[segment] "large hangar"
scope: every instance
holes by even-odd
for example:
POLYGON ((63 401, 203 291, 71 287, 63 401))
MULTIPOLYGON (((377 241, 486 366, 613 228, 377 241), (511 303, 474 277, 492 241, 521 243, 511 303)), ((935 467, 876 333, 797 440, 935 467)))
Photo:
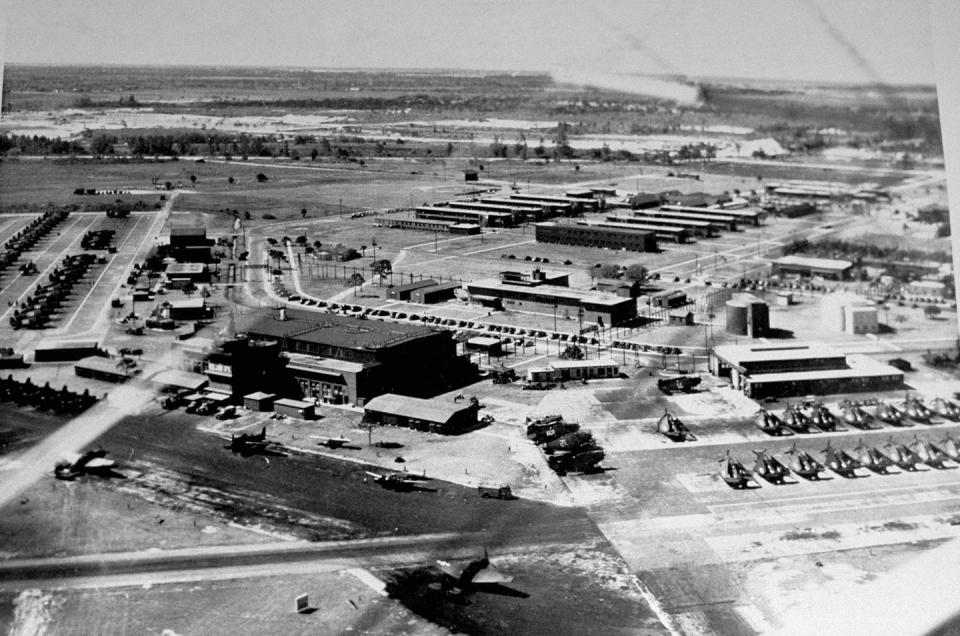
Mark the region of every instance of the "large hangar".
POLYGON ((729 377, 733 388, 742 390, 746 396, 753 398, 802 396, 812 394, 821 395, 899 389, 903 383, 903 372, 891 366, 861 355, 846 355, 826 345, 812 343, 806 344, 725 345, 712 349, 709 362, 711 373, 720 377, 729 377))

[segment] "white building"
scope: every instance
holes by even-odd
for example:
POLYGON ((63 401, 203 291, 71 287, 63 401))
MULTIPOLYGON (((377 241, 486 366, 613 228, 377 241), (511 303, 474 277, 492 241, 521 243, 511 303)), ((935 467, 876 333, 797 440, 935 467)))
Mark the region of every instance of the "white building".
POLYGON ((873 302, 856 294, 845 292, 837 292, 825 295, 821 304, 821 320, 825 327, 831 330, 854 334, 877 333, 879 330, 878 311, 873 302))
POLYGON ((566 381, 593 378, 612 378, 619 377, 619 366, 613 359, 609 358, 587 360, 560 360, 543 367, 535 367, 527 370, 527 380, 533 382, 566 381))

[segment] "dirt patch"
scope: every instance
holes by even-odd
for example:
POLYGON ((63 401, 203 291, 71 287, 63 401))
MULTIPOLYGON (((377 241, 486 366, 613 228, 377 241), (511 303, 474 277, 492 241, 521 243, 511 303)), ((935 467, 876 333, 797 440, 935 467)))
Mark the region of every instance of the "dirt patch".
POLYGON ((809 528, 795 529, 781 535, 780 539, 790 541, 802 540, 819 539, 839 540, 841 535, 839 531, 831 530, 821 532, 817 532, 809 528))

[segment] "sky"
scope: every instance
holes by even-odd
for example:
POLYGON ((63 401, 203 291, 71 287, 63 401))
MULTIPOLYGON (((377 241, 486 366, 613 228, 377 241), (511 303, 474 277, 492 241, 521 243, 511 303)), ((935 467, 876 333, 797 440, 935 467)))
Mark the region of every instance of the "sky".
POLYGON ((544 71, 575 76, 598 73, 670 74, 691 77, 737 77, 839 82, 934 83, 927 0, 579 0, 394 0, 390 1, 292 0, 5 0, 6 32, 4 58, 8 63, 284 66, 330 68, 448 68, 544 71))

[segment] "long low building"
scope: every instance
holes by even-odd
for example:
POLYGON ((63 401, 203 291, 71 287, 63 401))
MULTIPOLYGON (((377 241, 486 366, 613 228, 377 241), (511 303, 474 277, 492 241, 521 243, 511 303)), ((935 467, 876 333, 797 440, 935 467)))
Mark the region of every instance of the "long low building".
POLYGON ((510 199, 521 201, 528 201, 569 205, 575 212, 588 211, 599 211, 601 202, 597 199, 587 199, 563 196, 558 196, 534 194, 525 194, 516 193, 509 195, 510 199))
POLYGON ((413 218, 385 218, 379 218, 376 224, 381 227, 419 231, 470 235, 481 233, 481 226, 476 223, 463 223, 454 221, 436 220, 413 218))
POLYGON ((691 237, 692 233, 689 229, 681 226, 652 219, 650 222, 619 222, 607 221, 591 223, 589 222, 578 222, 578 225, 583 225, 593 227, 598 227, 616 228, 634 231, 638 230, 643 231, 652 232, 657 240, 666 240, 678 243, 687 243, 691 237))
POLYGON ((532 382, 549 382, 619 377, 620 372, 618 364, 610 358, 581 360, 560 360, 553 362, 546 366, 530 368, 527 372, 527 379, 532 382))
POLYGON ((814 276, 835 280, 841 280, 847 278, 853 266, 852 261, 789 255, 773 261, 773 273, 784 275, 792 274, 809 277, 814 276))
POLYGON ((420 206, 415 209, 415 215, 417 219, 439 220, 452 221, 456 223, 469 223, 489 227, 512 227, 514 223, 514 216, 511 212, 491 211, 482 211, 470 209, 462 209, 439 206, 420 206))
POLYGON ((622 224, 637 225, 652 227, 682 228, 687 230, 691 235, 701 237, 713 237, 717 229, 716 224, 707 221, 658 217, 641 215, 615 215, 606 215, 605 224, 613 223, 618 225, 622 224))
POLYGON ((766 217, 766 212, 758 210, 728 208, 716 207, 701 207, 677 205, 663 205, 659 208, 666 211, 688 212, 691 213, 704 214, 727 217, 732 216, 740 220, 742 223, 757 226, 761 225, 766 217))
POLYGON ((515 309, 565 318, 578 319, 582 310, 582 321, 595 323, 602 327, 614 326, 628 322, 637 316, 636 299, 591 291, 574 290, 567 287, 544 285, 531 287, 512 284, 498 279, 484 279, 466 284, 466 290, 472 301, 489 304, 493 301, 500 304, 505 309, 515 309))
POLYGON ((670 219, 679 219, 697 221, 704 221, 709 223, 718 230, 737 231, 739 223, 737 217, 730 215, 722 215, 704 214, 660 209, 662 208, 655 208, 651 209, 643 209, 634 212, 634 216, 638 218, 652 217, 670 219))
POLYGON ((710 370, 715 375, 729 378, 733 387, 741 390, 749 397, 757 399, 768 397, 784 397, 900 389, 903 383, 903 372, 889 365, 875 361, 863 355, 846 355, 824 344, 766 344, 762 345, 727 345, 714 348, 710 356, 710 370))
POLYGON ((642 252, 658 252, 657 236, 654 231, 645 231, 640 228, 628 227, 612 227, 597 225, 586 225, 565 223, 544 222, 535 224, 535 237, 537 242, 604 248, 642 252))
POLYGON ((402 395, 388 393, 371 399, 364 407, 364 422, 411 428, 417 430, 449 435, 467 432, 477 427, 479 405, 474 401, 455 402, 449 399, 423 399, 402 395))

